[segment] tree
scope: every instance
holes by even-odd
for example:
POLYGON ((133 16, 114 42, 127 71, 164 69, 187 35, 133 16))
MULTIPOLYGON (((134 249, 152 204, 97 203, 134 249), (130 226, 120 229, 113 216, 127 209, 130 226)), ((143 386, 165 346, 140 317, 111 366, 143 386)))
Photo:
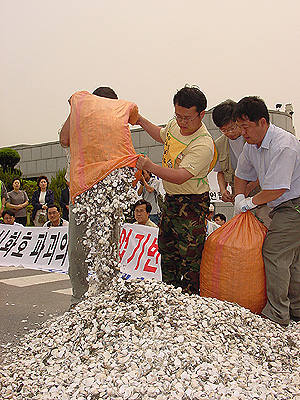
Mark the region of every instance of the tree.
POLYGON ((4 173, 9 172, 13 173, 14 168, 20 160, 21 158, 19 154, 16 150, 9 148, 3 148, 5 149, 0 149, 0 164, 2 167, 4 173))
POLYGON ((65 168, 63 169, 58 171, 55 176, 51 178, 51 183, 50 181, 49 187, 54 193, 55 200, 58 205, 59 203, 61 193, 61 191, 66 185, 66 181, 64 177, 66 173, 66 169, 65 168))

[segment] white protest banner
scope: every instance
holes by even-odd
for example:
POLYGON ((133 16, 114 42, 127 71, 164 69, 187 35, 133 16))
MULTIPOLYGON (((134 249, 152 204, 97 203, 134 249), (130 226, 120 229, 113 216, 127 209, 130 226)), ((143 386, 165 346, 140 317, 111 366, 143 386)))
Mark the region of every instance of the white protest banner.
POLYGON ((217 180, 217 172, 213 171, 211 171, 208 175, 208 179, 210 187, 209 195, 210 197, 210 201, 213 202, 222 202, 222 196, 219 190, 219 186, 217 180))
POLYGON ((121 275, 126 279, 138 278, 145 279, 150 279, 154 278, 160 281, 162 280, 160 261, 161 256, 158 250, 157 238, 158 236, 158 228, 150 227, 138 224, 124 224, 121 230, 120 241, 120 249, 121 275))
POLYGON ((68 269, 68 259, 67 255, 68 245, 68 226, 49 228, 26 227, 1 224, 0 227, 0 265, 7 266, 22 266, 27 268, 43 270, 53 272, 60 272, 67 273, 68 269))

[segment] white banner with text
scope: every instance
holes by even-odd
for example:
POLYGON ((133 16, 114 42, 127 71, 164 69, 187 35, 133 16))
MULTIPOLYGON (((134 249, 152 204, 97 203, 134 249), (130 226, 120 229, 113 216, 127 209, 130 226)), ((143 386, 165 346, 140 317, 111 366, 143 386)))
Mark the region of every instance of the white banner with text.
POLYGON ((43 270, 51 272, 56 272, 67 273, 68 269, 68 259, 67 255, 68 245, 68 227, 43 228, 18 226, 1 224, 0 227, 0 265, 7 266, 22 266, 27 268, 43 270))
MULTIPOLYGON (((5 266, 21 266, 26 268, 37 269, 52 272, 68 273, 68 227, 47 228, 39 227, 25 227, 1 224, 0 227, 0 265, 5 266)), ((160 261, 161 257, 158 251, 158 228, 148 227, 137 224, 124 224, 121 229, 120 242, 120 249, 121 273, 124 279, 138 278, 143 279, 153 279, 162 280, 160 261)))
POLYGON ((160 260, 161 256, 158 250, 158 246, 157 242, 158 236, 158 228, 150 227, 138 224, 124 224, 121 230, 120 241, 120 253, 121 271, 123 278, 128 279, 136 278, 145 279, 150 279, 154 278, 160 281, 162 280, 160 260))

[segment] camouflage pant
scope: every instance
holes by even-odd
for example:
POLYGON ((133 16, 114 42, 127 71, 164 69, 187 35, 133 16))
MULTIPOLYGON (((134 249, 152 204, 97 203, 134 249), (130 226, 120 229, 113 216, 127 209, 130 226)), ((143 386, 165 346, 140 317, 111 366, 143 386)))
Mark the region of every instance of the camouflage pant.
POLYGON ((162 277, 164 282, 172 284, 176 287, 182 287, 183 291, 192 294, 199 294, 199 274, 202 252, 206 235, 205 216, 208 211, 209 203, 209 193, 206 192, 200 195, 184 195, 166 196, 163 208, 158 239, 158 245, 161 258, 162 277))

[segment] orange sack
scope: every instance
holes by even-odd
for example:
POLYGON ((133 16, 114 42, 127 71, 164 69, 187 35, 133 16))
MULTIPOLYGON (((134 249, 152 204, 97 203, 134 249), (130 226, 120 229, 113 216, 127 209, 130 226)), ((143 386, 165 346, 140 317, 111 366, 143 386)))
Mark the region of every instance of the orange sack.
POLYGON ((260 313, 267 302, 264 264, 262 256, 262 247, 265 236, 267 232, 267 228, 257 220, 251 212, 247 211, 246 213, 240 213, 210 235, 206 241, 204 247, 200 269, 200 295, 206 297, 211 297, 236 303, 250 310, 254 313, 260 313))
POLYGON ((89 189, 95 184, 102 180, 115 169, 127 166, 135 167, 138 156, 135 151, 132 142, 131 135, 128 123, 135 124, 138 118, 138 108, 136 104, 123 100, 110 99, 93 95, 86 91, 81 91, 73 94, 69 100, 71 108, 70 115, 70 150, 71 154, 70 173, 70 194, 73 204, 75 197, 89 189))

